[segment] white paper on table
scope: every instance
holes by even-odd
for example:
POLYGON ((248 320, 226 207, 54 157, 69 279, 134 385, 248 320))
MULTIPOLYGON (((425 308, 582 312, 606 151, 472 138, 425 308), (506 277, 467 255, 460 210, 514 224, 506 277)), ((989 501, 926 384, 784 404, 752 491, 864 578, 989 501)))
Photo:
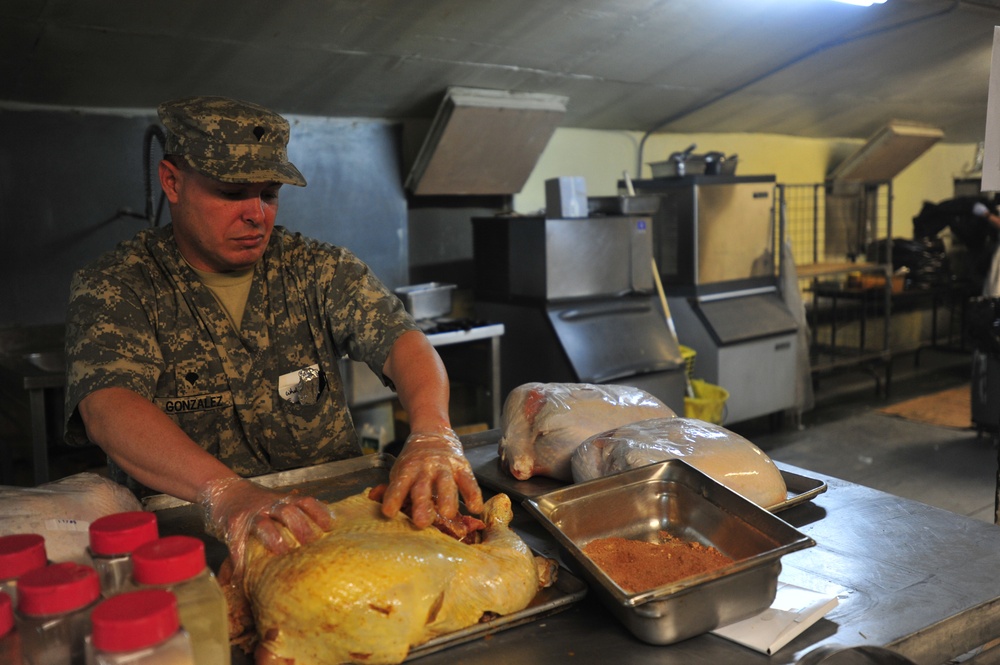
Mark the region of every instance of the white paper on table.
POLYGON ((770 656, 823 617, 839 603, 837 597, 807 589, 779 581, 775 599, 770 608, 750 618, 715 629, 712 633, 770 656))
POLYGON ((984 151, 981 179, 981 191, 995 191, 1000 190, 1000 27, 995 26, 991 60, 991 65, 988 96, 984 151))

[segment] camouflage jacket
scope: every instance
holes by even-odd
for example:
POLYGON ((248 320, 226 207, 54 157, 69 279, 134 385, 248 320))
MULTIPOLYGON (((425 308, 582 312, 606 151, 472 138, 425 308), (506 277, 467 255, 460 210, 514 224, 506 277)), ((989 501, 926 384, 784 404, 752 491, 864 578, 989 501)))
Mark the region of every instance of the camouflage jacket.
POLYGON ((249 476, 355 456, 361 452, 346 403, 338 362, 343 355, 366 363, 389 386, 381 371, 392 345, 401 334, 417 327, 398 299, 348 250, 305 238, 276 226, 262 260, 257 265, 239 333, 230 324, 221 306, 179 255, 170 226, 145 230, 80 271, 72 281, 67 327, 66 441, 72 445, 88 441, 77 406, 88 393, 107 387, 127 388, 151 400, 202 447, 242 475, 249 476), (318 365, 318 395, 300 400, 279 395, 298 383, 298 371, 318 365))

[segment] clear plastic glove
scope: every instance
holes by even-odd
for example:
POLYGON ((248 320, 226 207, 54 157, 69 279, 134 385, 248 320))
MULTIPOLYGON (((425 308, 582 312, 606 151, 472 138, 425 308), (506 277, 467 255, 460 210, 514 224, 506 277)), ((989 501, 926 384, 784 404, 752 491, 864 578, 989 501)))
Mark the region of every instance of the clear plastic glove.
POLYGON ((197 500, 204 509, 206 530, 227 544, 237 577, 242 574, 246 544, 250 534, 255 535, 271 552, 285 553, 296 545, 283 534, 283 525, 298 543, 312 542, 332 527, 333 519, 326 505, 312 497, 269 489, 243 478, 230 477, 211 481, 200 491, 197 500))
POLYGON ((415 525, 421 528, 429 526, 437 514, 452 519, 458 512, 459 491, 469 511, 478 514, 483 508, 482 494, 469 463, 464 454, 460 440, 451 428, 446 427, 435 431, 416 431, 410 434, 392 468, 389 477, 389 484, 382 503, 382 514, 391 517, 399 511, 408 496, 411 500, 411 518, 415 525))

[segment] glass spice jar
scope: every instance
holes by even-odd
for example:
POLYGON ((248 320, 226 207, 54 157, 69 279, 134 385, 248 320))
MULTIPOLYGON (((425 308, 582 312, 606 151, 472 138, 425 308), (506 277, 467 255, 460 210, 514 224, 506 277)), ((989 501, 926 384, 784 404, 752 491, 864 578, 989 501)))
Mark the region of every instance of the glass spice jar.
POLYGON ((6 665, 23 664, 20 637, 14 619, 12 599, 5 593, 0 591, 0 663, 6 665))
POLYGON ((25 534, 13 534, 0 537, 0 590, 8 594, 15 607, 17 602, 17 581, 25 573, 34 569, 43 567, 48 564, 45 542, 43 536, 26 532, 25 534))
POLYGON ((90 613, 100 599, 100 587, 96 571, 91 567, 72 562, 51 564, 25 573, 18 581, 19 595, 15 616, 22 644, 23 659, 26 665, 85 665, 86 639, 90 632, 90 613))
POLYGON ((109 598, 127 589, 131 583, 132 565, 131 552, 142 544, 155 540, 159 537, 157 521, 155 513, 143 511, 129 511, 109 515, 99 518, 89 525, 89 552, 100 581, 103 597, 109 598))
POLYGON ((204 542, 195 537, 178 535, 164 537, 137 547, 132 554, 133 580, 138 588, 162 588, 173 592, 177 598, 181 623, 189 633, 197 665, 231 665, 231 654, 229 640, 227 606, 221 587, 206 562, 204 542))
POLYGON ((189 633, 181 627, 176 596, 172 593, 163 589, 148 589, 121 593, 98 604, 91 616, 92 627, 91 642, 93 650, 93 665, 194 665, 194 657, 189 633))

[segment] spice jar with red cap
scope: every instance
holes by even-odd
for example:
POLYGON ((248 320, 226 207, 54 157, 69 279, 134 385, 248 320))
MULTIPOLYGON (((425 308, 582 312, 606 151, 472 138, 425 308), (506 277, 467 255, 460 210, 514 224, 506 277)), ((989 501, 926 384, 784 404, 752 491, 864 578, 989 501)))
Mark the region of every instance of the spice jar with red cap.
POLYGON ((194 657, 189 635, 180 624, 177 599, 173 593, 162 589, 148 589, 121 593, 98 604, 91 616, 92 627, 91 640, 93 658, 92 665, 194 665, 194 657))
POLYGON ((23 662, 20 638, 14 619, 12 599, 8 595, 0 590, 0 663, 7 664, 19 664, 23 662))
POLYGON ((16 607, 17 599, 17 581, 25 573, 34 569, 43 567, 48 564, 45 542, 43 536, 36 534, 26 533, 24 534, 13 534, 0 537, 0 590, 8 594, 16 607))
POLYGON ((109 598, 127 589, 131 581, 132 565, 131 552, 142 544, 158 539, 159 535, 155 513, 143 511, 129 511, 104 516, 91 523, 89 527, 89 552, 100 581, 103 597, 109 598))
POLYGON ((205 545, 199 538, 177 535, 164 537, 140 546, 132 552, 133 580, 138 588, 159 588, 169 590, 175 594, 182 624, 189 633, 197 665, 229 665, 231 661, 228 630, 227 606, 221 587, 206 562, 205 545))
POLYGON ((92 567, 71 562, 53 564, 27 572, 18 581, 19 598, 15 614, 21 639, 24 662, 28 665, 50 665, 55 663, 77 665, 85 665, 85 644, 91 628, 90 613, 100 599, 100 588, 97 573, 92 567))

